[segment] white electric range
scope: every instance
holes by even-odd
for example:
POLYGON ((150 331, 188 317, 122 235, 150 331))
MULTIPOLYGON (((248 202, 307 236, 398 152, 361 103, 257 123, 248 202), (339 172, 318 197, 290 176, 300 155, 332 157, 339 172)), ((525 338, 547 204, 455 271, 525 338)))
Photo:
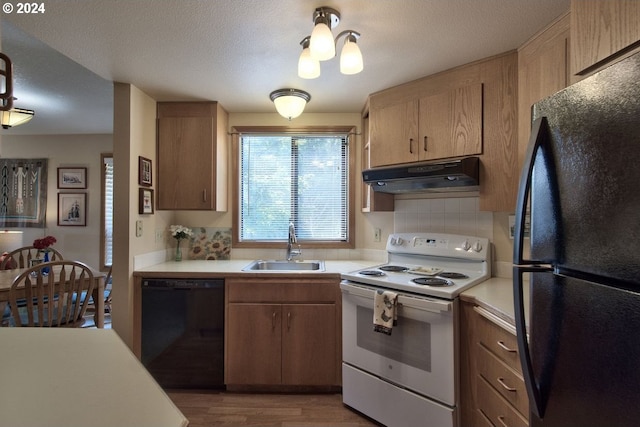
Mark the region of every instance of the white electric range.
POLYGON ((387 243, 388 262, 344 274, 341 281, 343 316, 343 403, 390 427, 408 427, 423 425, 454 427, 458 425, 458 296, 461 292, 491 277, 491 244, 486 238, 438 233, 396 233, 389 236, 387 243), (373 303, 375 293, 390 290, 397 294, 397 323, 389 335, 376 332, 373 327, 373 303))

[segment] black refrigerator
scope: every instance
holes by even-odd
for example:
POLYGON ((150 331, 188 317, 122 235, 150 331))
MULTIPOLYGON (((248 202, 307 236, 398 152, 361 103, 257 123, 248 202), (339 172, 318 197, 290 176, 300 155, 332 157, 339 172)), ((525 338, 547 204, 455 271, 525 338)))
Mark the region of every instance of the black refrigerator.
POLYGON ((519 352, 530 403, 530 425, 534 427, 640 426, 640 54, 636 54, 535 104, 532 110, 533 127, 520 183, 516 216, 514 251, 514 299, 519 352), (529 292, 529 314, 525 319, 524 292, 529 292), (525 217, 530 214, 529 238, 525 234, 525 217))

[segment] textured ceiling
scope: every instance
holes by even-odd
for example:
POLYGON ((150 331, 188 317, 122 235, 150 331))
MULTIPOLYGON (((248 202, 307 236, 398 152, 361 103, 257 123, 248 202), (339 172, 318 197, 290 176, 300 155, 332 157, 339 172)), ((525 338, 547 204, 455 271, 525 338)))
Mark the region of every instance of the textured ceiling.
POLYGON ((516 48, 549 23, 569 9, 569 0, 374 0, 324 1, 278 0, 46 0, 44 14, 1 14, 2 48, 14 61, 16 106, 36 110, 36 117, 28 124, 3 132, 9 134, 76 133, 110 133, 112 126, 112 81, 131 83, 158 101, 175 100, 217 100, 230 112, 274 113, 274 108, 268 96, 271 91, 285 86, 307 90, 313 96, 305 112, 360 112, 368 94, 479 59, 516 48), (321 6, 333 7, 341 13, 341 20, 333 35, 350 28, 363 34, 359 41, 366 68, 359 74, 348 77, 339 73, 338 58, 321 63, 322 75, 313 81, 297 78, 297 59, 301 50, 299 42, 311 32, 313 10, 321 6))

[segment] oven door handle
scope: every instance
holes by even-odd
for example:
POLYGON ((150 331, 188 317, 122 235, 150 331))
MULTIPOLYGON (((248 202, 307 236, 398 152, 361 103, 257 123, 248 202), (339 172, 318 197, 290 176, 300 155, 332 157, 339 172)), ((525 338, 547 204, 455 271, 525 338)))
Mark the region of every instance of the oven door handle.
MULTIPOLYGON (((398 304, 407 307, 413 308, 419 310, 434 312, 439 313, 452 311, 453 301, 438 300, 422 297, 415 297, 400 293, 398 293, 398 304)), ((349 294, 366 298, 373 300, 376 289, 361 286, 343 281, 340 286, 343 293, 349 294)))

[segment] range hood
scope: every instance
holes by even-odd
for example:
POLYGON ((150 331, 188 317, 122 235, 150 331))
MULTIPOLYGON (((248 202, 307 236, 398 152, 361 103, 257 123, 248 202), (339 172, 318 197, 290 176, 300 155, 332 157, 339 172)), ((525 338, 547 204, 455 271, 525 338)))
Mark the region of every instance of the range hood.
POLYGON ((386 193, 398 194, 422 192, 479 191, 479 157, 470 157, 462 159, 438 162, 420 163, 367 169, 362 172, 364 182, 372 187, 374 191, 386 193))

